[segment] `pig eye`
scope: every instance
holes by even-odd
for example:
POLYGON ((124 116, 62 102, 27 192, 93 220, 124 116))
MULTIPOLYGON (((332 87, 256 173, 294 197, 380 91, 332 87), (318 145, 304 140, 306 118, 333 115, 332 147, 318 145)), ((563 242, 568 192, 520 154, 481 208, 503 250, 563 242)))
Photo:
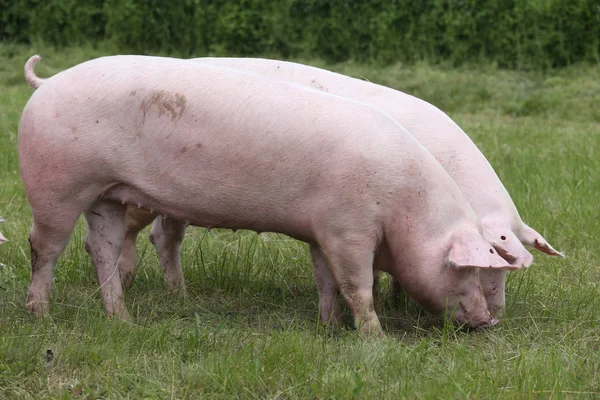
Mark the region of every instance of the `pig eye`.
POLYGON ((501 240, 506 240, 506 236, 501 236, 501 240))
POLYGON ((492 254, 494 254, 494 251, 491 249, 489 249, 489 252, 492 254))

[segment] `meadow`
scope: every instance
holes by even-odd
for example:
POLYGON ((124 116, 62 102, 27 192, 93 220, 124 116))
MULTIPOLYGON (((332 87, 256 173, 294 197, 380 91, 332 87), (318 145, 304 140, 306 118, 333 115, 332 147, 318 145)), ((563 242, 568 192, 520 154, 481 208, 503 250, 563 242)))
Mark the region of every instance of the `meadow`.
POLYGON ((596 398, 600 396, 600 210, 600 67, 580 64, 560 70, 541 72, 506 71, 491 65, 453 67, 427 64, 376 66, 347 62, 329 66, 315 59, 303 61, 399 89, 430 101, 445 111, 474 139, 507 187, 524 220, 567 255, 565 260, 547 257, 532 249, 536 261, 530 269, 508 274, 505 315, 494 329, 470 332, 446 320, 426 314, 408 297, 393 298, 383 281, 383 311, 384 339, 363 341, 351 326, 351 314, 345 309, 346 329, 331 329, 318 324, 318 302, 307 245, 281 235, 189 228, 181 254, 190 297, 185 301, 164 289, 159 263, 146 231, 138 239, 138 276, 126 299, 133 323, 117 322, 104 315, 94 272, 84 246, 85 228, 82 220, 56 267, 50 316, 36 319, 24 310, 30 274, 28 235, 32 216, 22 188, 17 158, 17 131, 21 111, 32 92, 21 75, 26 57, 39 52, 43 58, 36 71, 43 78, 104 52, 87 46, 60 50, 0 44, 0 214, 5 220, 0 230, 10 241, 0 247, 0 399, 76 398, 320 398, 596 398))

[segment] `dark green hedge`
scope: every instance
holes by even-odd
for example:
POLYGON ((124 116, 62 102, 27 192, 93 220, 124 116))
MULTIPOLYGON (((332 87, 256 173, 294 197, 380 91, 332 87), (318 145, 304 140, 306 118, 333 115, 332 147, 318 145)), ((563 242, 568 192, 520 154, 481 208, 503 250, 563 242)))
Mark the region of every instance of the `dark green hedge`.
POLYGON ((284 57, 316 57, 331 61, 355 60, 387 63, 396 61, 411 62, 424 59, 433 62, 444 61, 456 64, 481 61, 494 62, 502 67, 526 69, 559 67, 582 61, 600 63, 600 0, 374 0, 370 1, 348 0, 85 0, 0 0, 0 40, 24 43, 40 40, 58 47, 86 43, 112 42, 122 53, 164 53, 182 56, 219 55, 266 55, 284 57))

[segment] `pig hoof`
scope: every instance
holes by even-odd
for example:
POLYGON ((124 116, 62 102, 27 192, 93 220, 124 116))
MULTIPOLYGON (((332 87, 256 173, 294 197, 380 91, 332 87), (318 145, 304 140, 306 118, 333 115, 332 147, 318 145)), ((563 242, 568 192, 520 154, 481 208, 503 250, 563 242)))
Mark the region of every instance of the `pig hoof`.
POLYGON ((113 316, 118 319, 119 319, 124 322, 129 322, 132 320, 128 312, 126 311, 119 313, 118 315, 116 314, 113 316))
POLYGON ((126 322, 128 322, 132 320, 126 308, 124 307, 116 307, 111 309, 107 309, 107 313, 108 317, 126 322))
POLYGON ((186 289, 184 288, 186 287, 175 287, 173 288, 168 288, 168 290, 180 298, 184 301, 186 301, 188 298, 188 294, 186 289))
POLYGON ((41 316, 46 315, 49 313, 49 303, 46 301, 31 301, 27 302, 26 307, 27 311, 37 316, 41 316))
POLYGON ((340 315, 339 317, 334 317, 332 318, 328 321, 325 324, 333 328, 341 328, 345 325, 344 324, 340 315))
POLYGON ((177 292, 179 296, 180 296, 182 300, 187 301, 188 297, 188 293, 186 289, 184 288, 181 289, 177 291, 177 292))
POLYGON ((133 285, 133 279, 129 280, 123 281, 123 289, 126 291, 130 290, 133 285))
POLYGON ((122 277, 122 284, 125 291, 130 290, 133 285, 134 279, 134 275, 131 273, 124 273, 122 277))
POLYGON ((384 334, 381 327, 378 323, 363 323, 359 330, 359 334, 362 339, 365 340, 376 338, 383 338, 384 334))
POLYGON ((320 316, 320 320, 323 325, 333 328, 342 328, 344 325, 341 314, 341 310, 339 308, 339 304, 336 304, 335 310, 329 311, 323 311, 320 316))
POLYGON ((336 329, 338 328, 342 328, 344 325, 343 321, 342 321, 341 317, 337 318, 332 316, 331 318, 327 319, 321 318, 321 321, 322 325, 328 327, 336 329))

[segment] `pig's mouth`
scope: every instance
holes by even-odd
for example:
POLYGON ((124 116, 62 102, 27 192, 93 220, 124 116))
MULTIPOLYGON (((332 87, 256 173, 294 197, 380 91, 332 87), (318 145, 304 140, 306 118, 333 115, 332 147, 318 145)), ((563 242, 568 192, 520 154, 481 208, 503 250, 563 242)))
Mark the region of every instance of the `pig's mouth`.
POLYGON ((488 322, 484 322, 479 324, 479 325, 472 326, 473 328, 478 329, 486 329, 491 328, 498 324, 499 322, 498 318, 492 317, 488 322))
POLYGON ((473 312, 468 312, 465 306, 461 300, 458 304, 458 309, 455 315, 455 319, 460 323, 465 325, 469 329, 487 329, 492 327, 498 324, 499 320, 493 316, 487 309, 485 312, 486 316, 482 316, 468 317, 474 314, 473 312))
MULTIPOLYGON (((492 317, 489 321, 481 322, 478 323, 470 322, 463 323, 462 329, 467 332, 479 331, 483 331, 491 328, 495 326, 499 323, 498 319, 494 317, 492 317)), ((456 320, 459 322, 461 321, 456 320)))

